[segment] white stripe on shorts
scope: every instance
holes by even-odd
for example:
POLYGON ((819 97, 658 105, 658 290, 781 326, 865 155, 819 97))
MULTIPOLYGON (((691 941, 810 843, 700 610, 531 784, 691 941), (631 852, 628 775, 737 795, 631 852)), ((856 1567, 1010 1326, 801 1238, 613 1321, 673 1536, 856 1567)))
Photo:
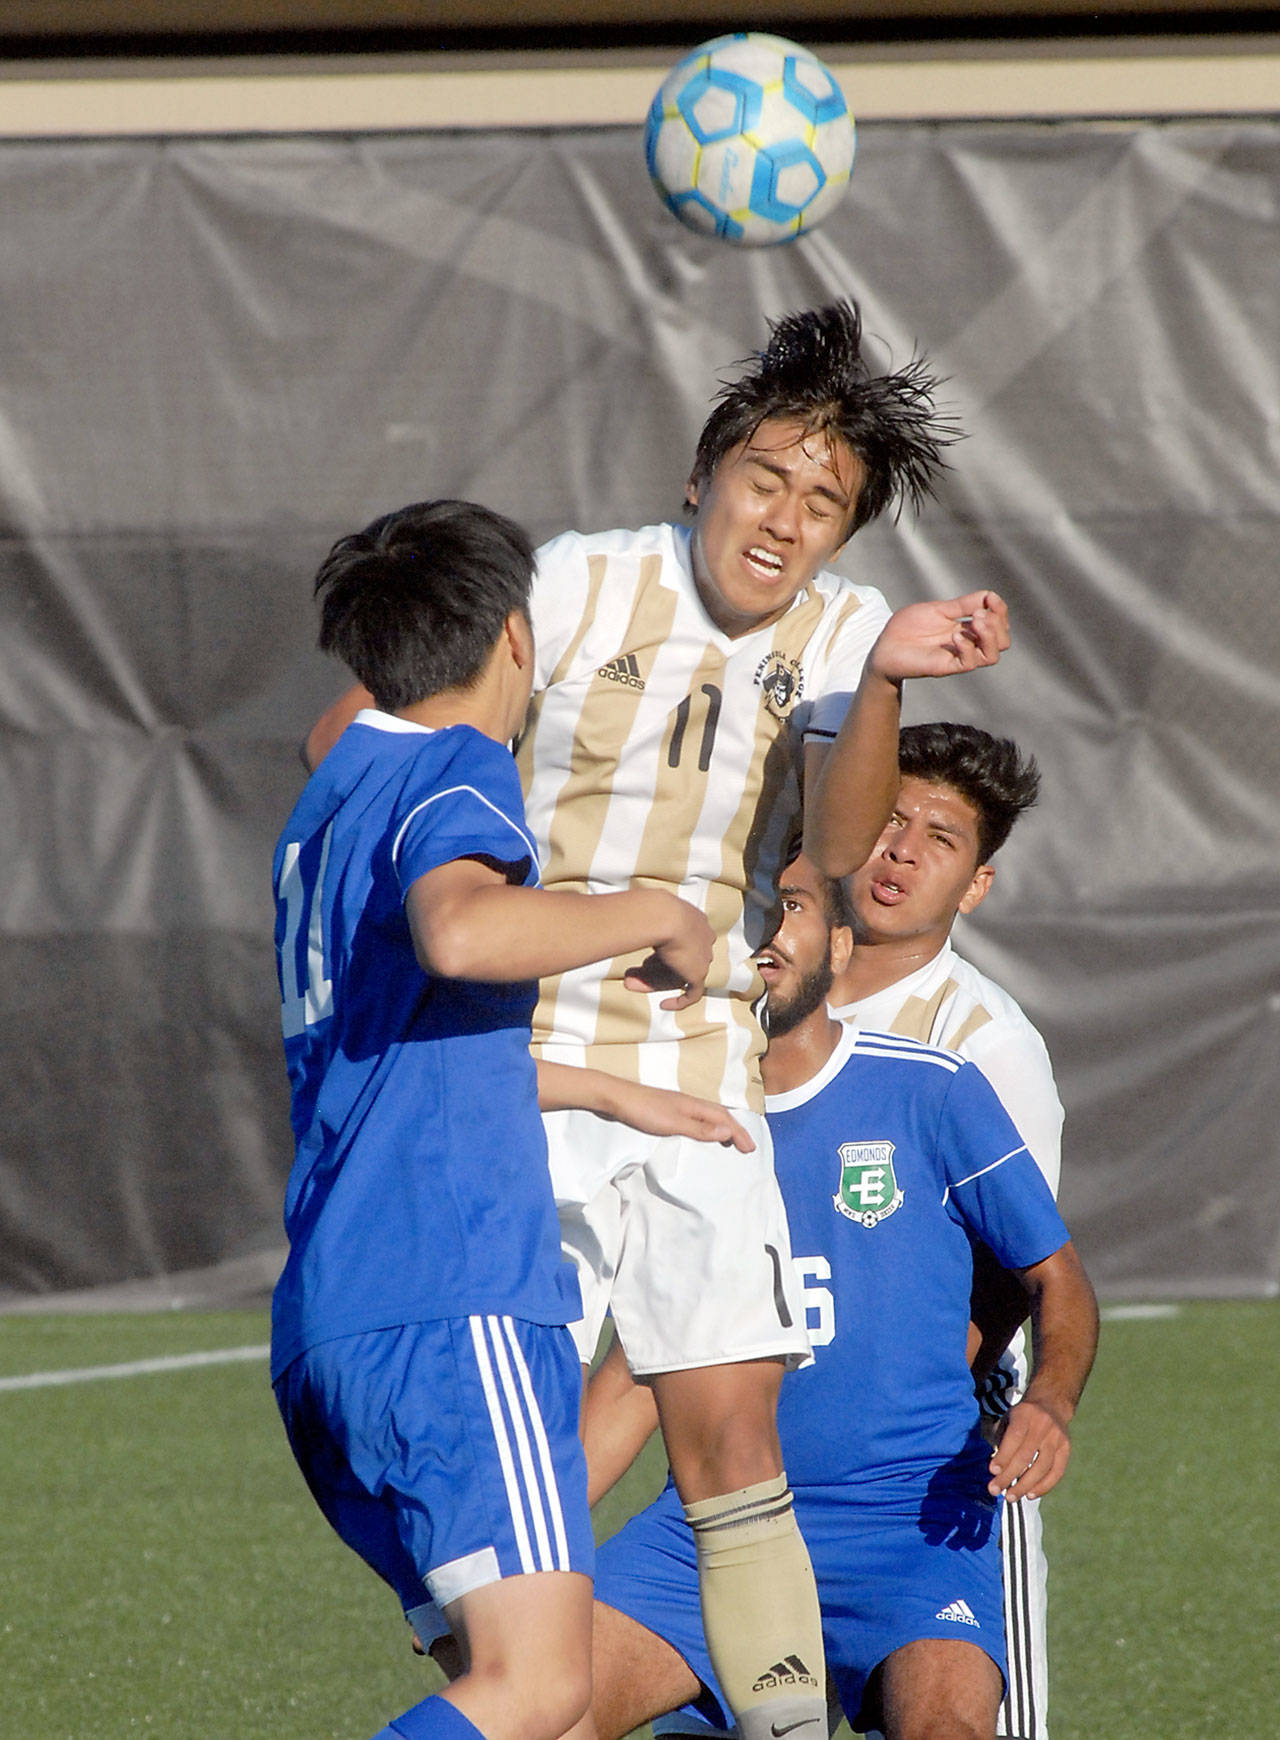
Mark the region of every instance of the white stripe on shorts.
MULTIPOLYGON (((518 1390, 507 1349, 501 1334, 502 1320, 490 1316, 486 1321, 486 1327, 493 1341, 492 1350, 506 1396, 519 1457, 522 1488, 529 1510, 536 1540, 538 1569, 558 1568, 552 1566, 550 1543, 544 1506, 541 1502, 528 1431, 518 1390)), ((511 1329, 510 1321, 506 1320, 507 1328, 511 1329)))
POLYGON ((570 1569, 568 1545, 562 1505, 559 1497, 557 1480, 545 1427, 526 1361, 511 1319, 503 1318, 503 1327, 525 1398, 531 1428, 536 1444, 552 1529, 555 1537, 555 1569, 565 1570, 570 1569))
MULTIPOLYGON (((522 1356, 519 1360, 523 1381, 523 1397, 504 1341, 514 1341, 514 1326, 509 1318, 471 1316, 468 1321, 501 1467, 522 1571, 568 1569, 567 1556, 553 1557, 544 1498, 538 1483, 525 1417, 526 1404, 535 1434, 545 1447, 545 1430, 522 1356), (513 1452, 512 1431, 519 1460, 513 1452)), ((557 1545, 563 1541, 562 1517, 557 1528, 557 1545)), ((548 1491, 555 1493, 554 1481, 548 1481, 548 1491)))
POLYGON ((1023 1507, 1031 1500, 1004 1504, 1002 1523, 1002 1550, 1005 1585, 1005 1623, 1009 1686, 999 1714, 997 1734, 1010 1740, 1045 1740, 1046 1732, 1042 1693, 1044 1671, 1042 1629, 1037 1627, 1035 1595, 1039 1570, 1029 1525, 1032 1513, 1023 1507))

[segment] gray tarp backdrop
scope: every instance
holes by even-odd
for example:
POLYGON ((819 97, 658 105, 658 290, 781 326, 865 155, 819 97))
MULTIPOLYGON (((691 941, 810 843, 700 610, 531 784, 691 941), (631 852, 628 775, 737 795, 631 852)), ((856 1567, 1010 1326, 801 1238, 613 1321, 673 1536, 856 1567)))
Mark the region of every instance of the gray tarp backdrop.
POLYGON ((897 602, 992 585, 1011 602, 1017 647, 996 672, 912 691, 907 717, 960 717, 1017 737, 1042 763, 1046 797, 999 859, 997 886, 962 946, 1020 997, 1051 1045, 1068 1114, 1063 1202, 1100 1289, 1112 1295, 1274 1294, 1280 1284, 1280 887, 1280 247, 1280 123, 866 125, 847 204, 822 232, 798 246, 747 255, 684 234, 647 187, 636 130, 0 145, 1 846, 0 851, 0 1301, 215 1265, 271 1267, 290 1152, 270 941, 269 851, 301 781, 296 742, 343 678, 312 650, 311 575, 333 537, 408 499, 471 495, 526 521, 536 536, 671 517, 717 371, 764 339, 764 316, 854 292, 894 364, 920 345, 949 379, 946 396, 970 431, 939 501, 920 521, 869 527, 841 560, 897 602))

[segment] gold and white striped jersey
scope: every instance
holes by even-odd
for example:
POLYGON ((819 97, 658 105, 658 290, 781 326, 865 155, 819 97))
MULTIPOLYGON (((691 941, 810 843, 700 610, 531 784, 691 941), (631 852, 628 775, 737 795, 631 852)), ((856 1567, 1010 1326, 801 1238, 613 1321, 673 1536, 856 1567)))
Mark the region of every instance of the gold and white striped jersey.
POLYGON ((834 736, 889 611, 880 593, 821 572, 777 622, 732 640, 710 620, 694 587, 688 530, 665 524, 591 536, 568 532, 539 550, 532 609, 537 658, 532 707, 518 753, 529 823, 542 855, 542 879, 547 888, 610 892, 636 883, 668 887, 704 910, 718 937, 706 998, 689 1011, 662 1011, 659 995, 627 991, 622 976, 641 956, 620 958, 545 981, 534 1024, 535 1054, 713 1098, 731 1106, 763 1107, 757 1064, 763 1041, 751 1006, 760 987, 750 956, 766 938, 782 851, 799 818, 803 741, 834 736))

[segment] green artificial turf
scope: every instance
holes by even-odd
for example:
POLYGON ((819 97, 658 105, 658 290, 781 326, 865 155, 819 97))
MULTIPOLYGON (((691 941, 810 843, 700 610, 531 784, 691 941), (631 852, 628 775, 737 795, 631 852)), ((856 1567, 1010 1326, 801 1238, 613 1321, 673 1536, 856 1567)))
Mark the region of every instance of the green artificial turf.
MULTIPOLYGON (((434 1670, 413 1657, 393 1596, 327 1531, 290 1460, 261 1361, 251 1361, 0 1393, 0 1664, 0 1736, 14 1740, 119 1740, 145 1734, 192 1740, 363 1740, 435 1685, 434 1670)), ((1275 1740, 1280 1706, 1280 1307, 1273 1303, 1187 1305, 1171 1318, 1110 1321, 1076 1430, 1072 1470, 1044 1508, 1051 1564, 1052 1740, 1275 1740)), ((0 1378, 266 1343, 267 1321, 258 1312, 143 1316, 0 1318, 0 1378)), ((596 1519, 610 1530, 661 1474, 652 1452, 645 1467, 596 1519)))
POLYGON ((1280 1303, 1197 1304, 1165 1319, 1110 1319, 1104 1323, 1099 1359, 1073 1432, 1074 1458, 1062 1487, 1043 1505, 1050 1567, 1051 1719, 1054 1740, 1205 1740, 1272 1740, 1280 1729, 1280 1303))

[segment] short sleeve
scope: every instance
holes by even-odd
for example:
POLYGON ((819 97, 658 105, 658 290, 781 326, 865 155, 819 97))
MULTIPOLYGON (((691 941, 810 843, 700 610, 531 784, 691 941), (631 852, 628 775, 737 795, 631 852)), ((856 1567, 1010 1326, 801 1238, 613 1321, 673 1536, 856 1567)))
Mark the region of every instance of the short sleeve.
POLYGON ((400 819, 392 843, 392 857, 402 892, 428 871, 460 858, 482 857, 510 867, 512 881, 535 885, 539 878, 537 849, 524 821, 522 796, 515 763, 507 749, 478 733, 467 731, 459 748, 425 791, 406 786, 400 819))
POLYGON ((870 588, 858 588, 859 604, 842 621, 833 636, 821 689, 800 722, 806 742, 829 742, 836 736, 860 682, 867 657, 890 617, 888 604, 880 593, 870 588))
POLYGON ((1066 1243, 1070 1235, 1057 1210, 1049 1186, 995 1092, 975 1064, 965 1063, 955 1073, 945 1095, 939 1122, 938 1141, 949 1206, 968 1229, 989 1246, 1004 1267, 1026 1268, 1044 1259, 1066 1243))
POLYGON ((1047 1050, 1038 1032, 1028 1023, 1013 1024, 997 1018, 981 1027, 965 1041, 961 1052, 980 1068, 1024 1139, 1055 1197, 1058 1192, 1061 1167, 1061 1141, 1064 1115, 1047 1050))
POLYGON ((582 618, 589 594, 590 578, 585 541, 579 532, 569 531, 550 540, 538 549, 531 597, 530 612, 535 644, 534 692, 545 689, 582 618))

